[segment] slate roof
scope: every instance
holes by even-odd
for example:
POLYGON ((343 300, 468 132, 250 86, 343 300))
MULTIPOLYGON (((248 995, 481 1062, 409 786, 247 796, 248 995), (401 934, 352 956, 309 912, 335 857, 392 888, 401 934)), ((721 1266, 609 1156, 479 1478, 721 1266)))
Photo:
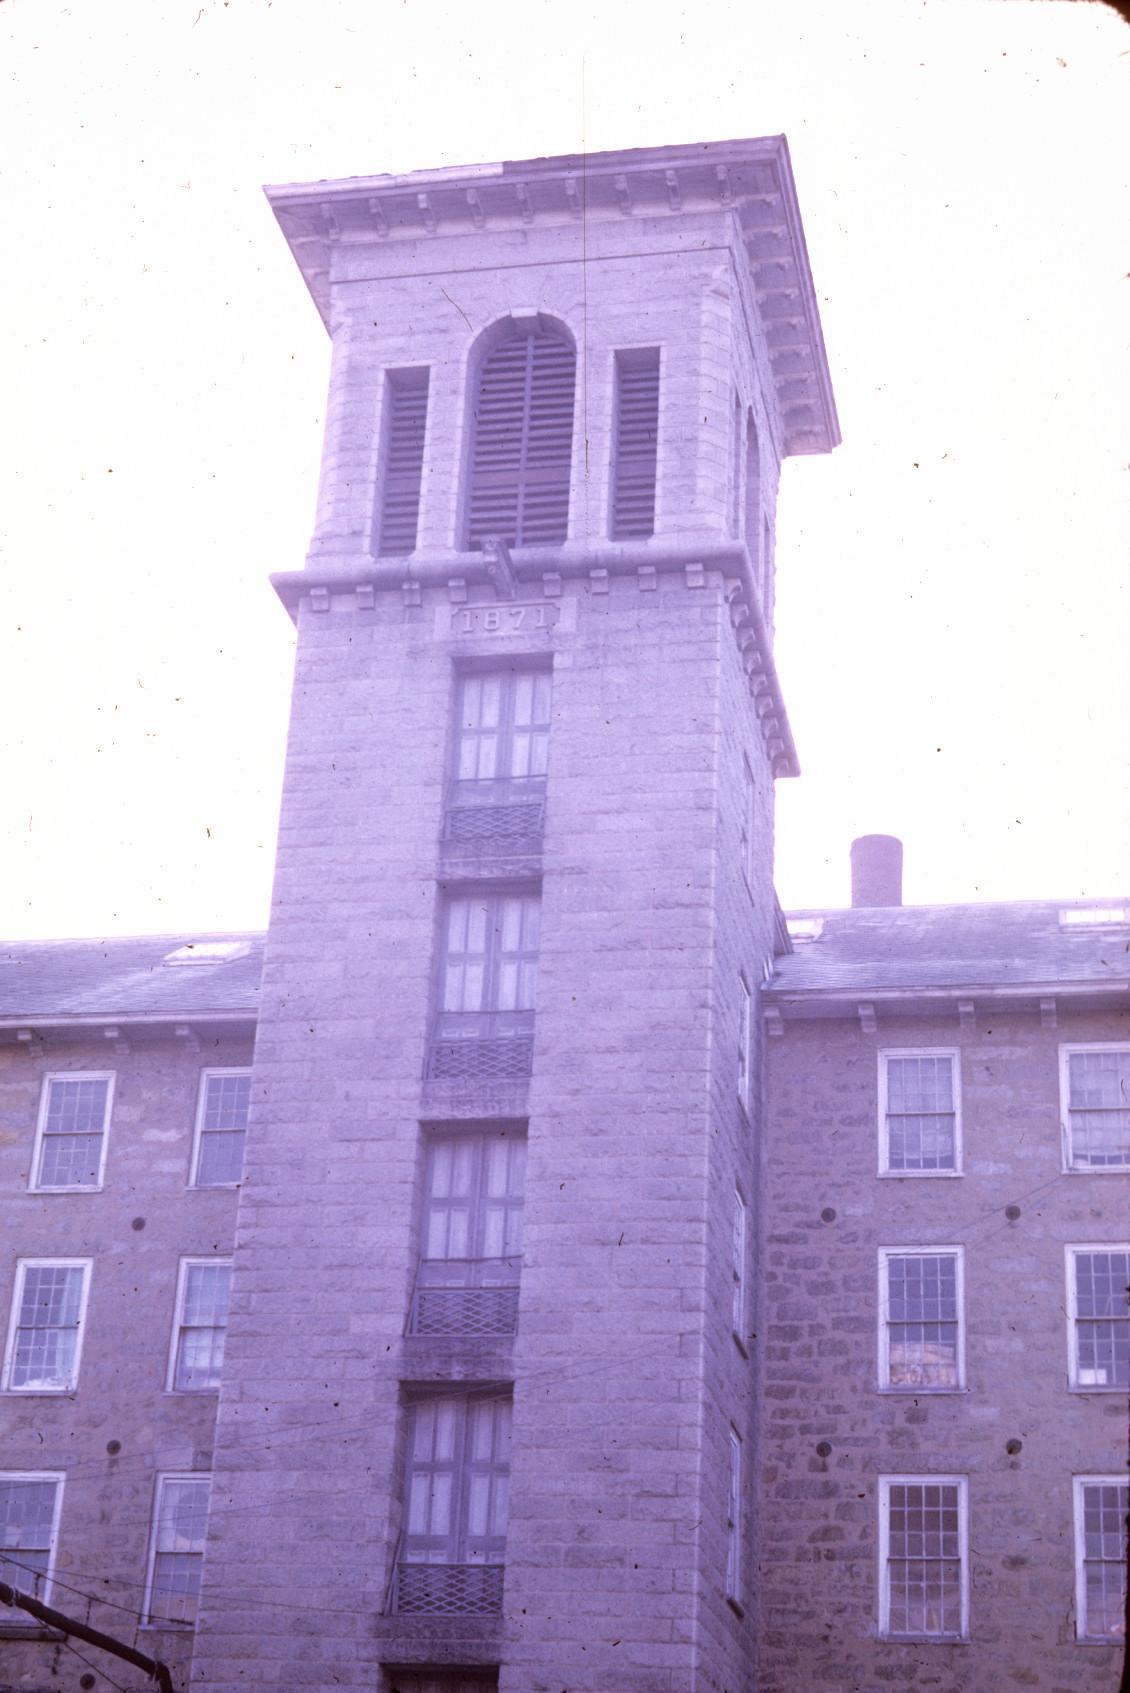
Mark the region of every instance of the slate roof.
MULTIPOLYGON (((1079 903, 1062 901, 790 911, 787 918, 823 920, 818 939, 794 939, 792 953, 780 957, 765 990, 767 997, 937 992, 1044 988, 1050 993, 1071 988, 1130 990, 1130 925, 1062 926, 1060 912, 1079 903)), ((1130 900, 1104 902, 1130 912, 1130 900)))
POLYGON ((0 1023, 60 1021, 152 1019, 157 1021, 256 1014, 265 936, 247 932, 221 935, 177 935, 0 943, 0 1023), (188 946, 236 942, 237 953, 221 961, 165 962, 169 955, 188 946))

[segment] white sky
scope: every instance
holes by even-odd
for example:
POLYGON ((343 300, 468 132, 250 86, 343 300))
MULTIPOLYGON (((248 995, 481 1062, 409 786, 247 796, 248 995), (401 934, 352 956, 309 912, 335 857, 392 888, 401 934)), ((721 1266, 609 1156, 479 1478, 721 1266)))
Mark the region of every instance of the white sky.
POLYGON ((312 525, 329 343, 258 185, 574 151, 788 134, 845 441, 835 454, 787 464, 779 518, 779 664, 805 775, 779 785, 778 888, 786 905, 846 903, 850 837, 885 830, 905 839, 907 901, 1111 895, 1129 887, 1130 592, 1124 562, 1130 375, 1125 335, 1130 184, 1130 32, 1110 7, 1059 0, 756 0, 602 4, 335 0, 4 0, 0 7, 0 194, 8 257, 0 281, 0 611, 6 807, 0 822, 0 935, 25 936, 255 927, 266 920, 294 643, 266 575, 302 564, 312 525))

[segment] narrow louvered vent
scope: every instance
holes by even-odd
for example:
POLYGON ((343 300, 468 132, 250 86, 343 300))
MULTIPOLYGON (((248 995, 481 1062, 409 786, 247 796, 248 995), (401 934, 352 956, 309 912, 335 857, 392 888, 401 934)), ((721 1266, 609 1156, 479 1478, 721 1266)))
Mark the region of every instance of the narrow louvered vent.
POLYGON ((416 549, 429 384, 428 369, 393 370, 387 373, 378 551, 381 556, 408 555, 416 549))
POLYGON ((613 538, 647 537, 654 533, 659 389, 659 349, 641 349, 616 354, 616 413, 615 417, 611 533, 613 538))
POLYGON ((559 333, 541 331, 530 334, 515 334, 491 351, 480 368, 476 398, 468 520, 468 545, 479 549, 487 536, 499 536, 512 545, 544 545, 565 541, 568 527, 576 355, 571 342, 559 333))

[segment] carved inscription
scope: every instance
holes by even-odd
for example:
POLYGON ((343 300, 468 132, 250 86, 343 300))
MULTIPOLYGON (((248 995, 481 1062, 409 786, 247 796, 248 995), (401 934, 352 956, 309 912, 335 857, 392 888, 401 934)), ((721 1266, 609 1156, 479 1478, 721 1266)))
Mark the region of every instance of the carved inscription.
POLYGON ((448 633, 455 635, 470 635, 475 634, 502 635, 543 631, 554 627, 560 619, 560 607, 554 603, 501 603, 489 605, 467 605, 444 608, 445 615, 449 620, 448 633))

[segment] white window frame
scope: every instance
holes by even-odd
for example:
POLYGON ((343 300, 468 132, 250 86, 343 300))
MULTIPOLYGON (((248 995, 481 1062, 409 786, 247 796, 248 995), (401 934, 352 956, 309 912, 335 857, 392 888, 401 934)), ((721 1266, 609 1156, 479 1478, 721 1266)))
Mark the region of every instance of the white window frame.
POLYGON ((739 994, 738 1012, 739 1016, 737 1066, 737 1094, 744 1111, 749 1115, 752 1084, 753 1058, 752 1048, 753 1034, 753 999, 751 990, 744 974, 738 974, 739 994))
POLYGON ((740 822, 740 849, 742 874, 751 893, 754 885, 753 858, 757 831, 756 826, 756 785, 749 758, 742 754, 743 776, 742 807, 740 822))
POLYGON ((115 1071, 61 1071, 47 1073, 43 1079, 37 1118, 29 1191, 40 1192, 97 1192, 103 1189, 109 1131, 112 1115, 116 1075, 115 1071), (56 1082, 81 1082, 85 1081, 107 1082, 107 1088, 100 1142, 97 1180, 93 1183, 71 1184, 43 1184, 38 1179, 44 1150, 45 1128, 52 1084, 56 1082))
POLYGON ((73 1394, 76 1390, 79 1376, 93 1261, 88 1258, 64 1258, 38 1257, 17 1260, 2 1377, 3 1391, 7 1393, 33 1395, 73 1394), (76 1269, 82 1272, 80 1300, 73 1365, 70 1377, 66 1383, 50 1386, 37 1383, 16 1386, 12 1381, 20 1316, 27 1270, 40 1269, 76 1269))
POLYGON ((741 1189, 735 1186, 734 1193, 732 1256, 732 1333, 742 1351, 746 1352, 747 1285, 747 1247, 748 1209, 741 1189))
MULTIPOLYGON (((64 1486, 66 1478, 63 1472, 2 1471, 0 1475, 0 1482, 54 1483, 55 1488, 49 1544, 47 1569, 42 1578, 42 1586, 38 1595, 42 1603, 50 1603, 59 1536, 64 1486)), ((23 1626, 16 1617, 2 1617, 7 1607, 0 1607, 0 1634, 8 1633, 23 1626)), ((28 1612, 21 1614, 28 1629, 38 1631, 44 1626, 28 1612)), ((8 1552, 19 1552, 22 1548, 8 1547, 8 1552)))
POLYGON ((726 1525, 727 1535, 727 1553, 725 1587, 725 1596, 734 1605, 741 1609, 743 1518, 743 1445, 741 1436, 732 1423, 728 1431, 729 1458, 726 1525))
POLYGON ((878 1477, 879 1532, 879 1619, 878 1630, 880 1638, 903 1641, 950 1643, 955 1639, 969 1639, 969 1559, 968 1480, 967 1476, 948 1474, 885 1474, 878 1477), (892 1486, 947 1486, 956 1486, 958 1491, 960 1583, 960 1633, 892 1634, 890 1630, 890 1593, 889 1570, 890 1538, 890 1490, 892 1486))
MULTIPOLYGON (((251 1066, 208 1067, 200 1071, 190 1171, 189 1187, 195 1188, 235 1190, 241 1186, 242 1178, 234 1182, 201 1182, 199 1178, 203 1140, 208 1135, 214 1133, 229 1133, 233 1131, 205 1130, 204 1125, 209 1085, 212 1078, 250 1078, 252 1074, 251 1066)), ((244 1152, 246 1152, 246 1125, 244 1129, 244 1152)))
MULTIPOLYGON (((1130 1043, 1118 1042, 1085 1042, 1061 1044, 1059 1048, 1060 1103, 1062 1137, 1062 1169, 1066 1173, 1096 1176, 1124 1173, 1130 1169, 1130 1148, 1123 1163, 1095 1167, 1074 1162, 1070 1099, 1070 1058, 1075 1055, 1108 1052, 1130 1054, 1130 1043)), ((1126 1106, 1130 1110, 1130 1097, 1126 1106)))
POLYGON ((878 1384, 881 1391, 896 1394, 951 1394, 966 1390, 964 1249, 961 1245, 939 1246, 903 1246, 879 1247, 878 1252, 879 1298, 878 1361, 878 1384), (955 1259, 955 1284, 957 1311, 956 1366, 957 1382, 951 1386, 892 1383, 890 1379, 890 1298, 889 1263, 892 1258, 951 1257, 955 1259))
POLYGON ((1126 1395, 1126 1384, 1096 1384, 1081 1382, 1079 1378, 1077 1335, 1078 1310, 1075 1259, 1077 1254, 1099 1254, 1130 1253, 1130 1242, 1123 1241, 1093 1243, 1071 1243, 1065 1247, 1065 1265, 1068 1365, 1069 1386, 1072 1391, 1087 1394, 1097 1393, 1126 1395))
MULTIPOLYGON (((179 1394, 214 1394, 218 1392, 218 1386, 191 1387, 179 1385, 176 1379, 181 1335, 185 1326, 184 1317, 189 1270, 195 1267, 226 1267, 231 1271, 235 1260, 229 1255, 184 1257, 179 1261, 172 1330, 166 1378, 166 1391, 179 1394)), ((225 1336, 229 1325, 226 1321, 224 1325, 225 1336)))
MULTIPOLYGON (((1123 1646, 1122 1635, 1107 1637, 1087 1632, 1087 1612, 1084 1499, 1087 1487, 1101 1486, 1128 1487, 1128 1476, 1125 1470, 1119 1475, 1078 1475, 1073 1478, 1074 1555, 1075 1573, 1075 1637, 1078 1644, 1123 1646)), ((1125 1571, 1127 1548, 1124 1544, 1121 1565, 1125 1571)), ((1122 1526, 1125 1534, 1125 1517, 1122 1526)))
POLYGON ((914 1047, 910 1048, 881 1048, 878 1053, 878 1129, 879 1151, 878 1175, 885 1178, 918 1180, 953 1179, 963 1175, 962 1087, 960 1047, 914 1047), (889 1161, 890 1150, 888 1126, 888 1059, 949 1058, 951 1062, 954 1109, 954 1168, 949 1170, 921 1170, 891 1169, 889 1161))
MULTIPOLYGON (((206 1537, 212 1477, 211 1471, 182 1472, 158 1472, 155 1480, 147 1556, 146 1575, 140 1626, 146 1629, 164 1629, 190 1633, 196 1626, 195 1620, 151 1620, 158 1549, 157 1541, 161 1520, 161 1506, 165 1484, 172 1482, 193 1482, 206 1485, 208 1497, 205 1513, 205 1542, 206 1537)), ((203 1547, 200 1554, 202 1569, 203 1563, 203 1547)))

